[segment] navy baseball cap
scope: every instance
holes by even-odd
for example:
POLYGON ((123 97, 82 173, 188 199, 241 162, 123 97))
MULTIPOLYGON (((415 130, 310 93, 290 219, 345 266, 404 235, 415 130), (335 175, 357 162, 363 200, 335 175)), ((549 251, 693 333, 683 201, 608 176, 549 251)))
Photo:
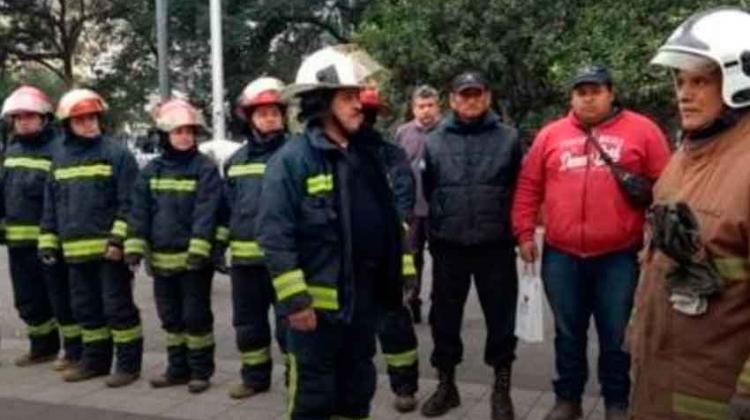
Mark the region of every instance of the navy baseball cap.
POLYGON ((588 83, 612 86, 612 79, 609 72, 605 67, 597 65, 592 65, 580 68, 570 82, 570 88, 573 89, 582 84, 588 83))
POLYGON ((479 72, 469 71, 460 74, 454 78, 451 84, 451 92, 459 92, 468 89, 475 88, 473 89, 487 90, 489 89, 489 85, 487 81, 479 72))

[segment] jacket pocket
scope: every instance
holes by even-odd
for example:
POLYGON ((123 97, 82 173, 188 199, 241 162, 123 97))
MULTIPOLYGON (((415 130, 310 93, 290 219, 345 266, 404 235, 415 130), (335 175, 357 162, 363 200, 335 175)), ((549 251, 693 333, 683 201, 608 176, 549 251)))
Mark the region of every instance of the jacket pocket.
POLYGON ((336 221, 339 219, 334 210, 332 197, 319 196, 317 197, 305 197, 302 202, 301 209, 301 216, 299 232, 301 236, 309 240, 316 241, 328 241, 332 242, 337 240, 337 236, 336 221))

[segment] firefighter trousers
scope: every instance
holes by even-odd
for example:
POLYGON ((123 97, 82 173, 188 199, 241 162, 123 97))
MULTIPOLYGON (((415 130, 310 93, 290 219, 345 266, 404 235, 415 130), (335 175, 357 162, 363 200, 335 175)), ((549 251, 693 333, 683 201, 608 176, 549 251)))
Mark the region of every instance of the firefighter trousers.
POLYGON ((115 371, 125 373, 139 373, 141 368, 143 348, 143 338, 139 312, 133 301, 133 274, 124 263, 101 260, 97 260, 67 264, 71 290, 71 301, 74 316, 82 328, 83 351, 81 361, 84 368, 101 373, 110 372, 114 353, 116 351, 115 371))
POLYGON ((25 322, 30 343, 30 353, 32 357, 40 357, 58 353, 60 346, 60 340, 58 327, 50 300, 51 296, 48 289, 42 269, 42 265, 37 256, 37 247, 8 247, 10 274, 13 289, 14 303, 21 319, 25 322))
POLYGON ((42 269, 52 305, 53 312, 58 323, 63 339, 64 359, 72 361, 77 361, 81 359, 83 349, 82 342, 82 332, 81 328, 75 320, 72 309, 70 284, 68 276, 68 268, 64 262, 60 261, 52 266, 43 265, 42 269))
POLYGON ((391 388, 395 395, 414 395, 418 389, 418 364, 417 341, 410 312, 404 305, 396 309, 381 309, 378 314, 377 335, 386 362, 391 388))
MULTIPOLYGON (((244 384, 257 390, 265 390, 269 388, 271 383, 272 362, 271 353, 271 329, 269 321, 269 310, 274 303, 275 295, 270 275, 265 265, 236 265, 231 268, 230 276, 232 287, 233 323, 236 334, 236 343, 241 355, 242 365, 240 373, 244 384)), ((280 319, 275 316, 275 336, 282 353, 286 353, 285 337, 284 328, 280 319)))
POLYGON ((211 307, 211 297, 213 274, 213 267, 185 271, 168 276, 156 275, 154 279, 154 293, 158 315, 167 334, 167 343, 168 363, 166 375, 172 378, 185 378, 207 380, 213 375, 215 368, 214 356, 215 348, 213 329, 213 315, 211 307))

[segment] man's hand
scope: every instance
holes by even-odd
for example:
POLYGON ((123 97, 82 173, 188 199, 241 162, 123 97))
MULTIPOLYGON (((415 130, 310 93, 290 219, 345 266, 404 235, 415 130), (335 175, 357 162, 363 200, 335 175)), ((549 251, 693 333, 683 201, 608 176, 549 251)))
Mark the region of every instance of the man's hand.
POLYGON ((118 247, 110 245, 108 245, 104 256, 105 259, 116 262, 121 261, 123 257, 123 250, 118 247))
POLYGON ((539 252, 535 242, 531 241, 527 241, 519 246, 520 255, 523 261, 527 263, 533 263, 537 260, 539 256, 539 252))
POLYGON ((287 316, 288 323, 290 328, 301 331, 312 331, 316 329, 317 325, 317 317, 315 312, 312 308, 308 308, 293 313, 287 316))
POLYGON ((131 272, 136 273, 138 270, 141 263, 141 259, 142 259, 140 255, 126 255, 124 258, 125 262, 128 266, 131 271, 131 272))

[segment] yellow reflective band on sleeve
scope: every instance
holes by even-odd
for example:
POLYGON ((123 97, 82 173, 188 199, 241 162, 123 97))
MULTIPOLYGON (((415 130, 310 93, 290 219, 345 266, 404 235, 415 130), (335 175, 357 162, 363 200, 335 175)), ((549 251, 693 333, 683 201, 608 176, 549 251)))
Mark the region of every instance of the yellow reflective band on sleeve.
POLYGON ((307 194, 312 195, 319 194, 333 191, 334 188, 333 177, 331 174, 326 175, 324 174, 314 176, 306 179, 307 190, 307 194))
POLYGON ((114 344, 125 344, 133 342, 138 340, 142 338, 142 327, 140 324, 136 326, 128 329, 120 330, 112 329, 111 332, 113 339, 114 344))
POLYGON ((151 254, 151 258, 154 268, 166 270, 177 270, 186 268, 187 264, 187 252, 175 253, 165 253, 155 252, 151 254))
POLYGON ((8 225, 5 227, 6 231, 6 239, 11 242, 16 241, 35 241, 39 239, 40 229, 38 225, 8 225))
POLYGON ((146 243, 145 239, 137 238, 128 238, 124 243, 124 252, 127 254, 141 254, 141 255, 145 253, 146 243))
POLYGON ((744 394, 750 394, 750 358, 744 365, 739 377, 737 385, 739 391, 744 394))
POLYGON ((81 178, 85 178, 108 177, 112 176, 112 166, 105 164, 96 164, 92 165, 75 166, 66 168, 56 169, 54 172, 54 178, 58 180, 67 180, 81 178))
POLYGON ((416 276, 417 272, 415 264, 413 255, 409 254, 404 254, 402 257, 402 276, 416 276))
POLYGON ((63 241, 63 253, 65 257, 81 257, 99 255, 103 255, 106 249, 107 243, 107 239, 90 239, 86 240, 63 241))
POLYGON ((191 350, 200 350, 208 348, 214 345, 214 337, 213 333, 209 333, 201 336, 196 336, 188 334, 187 336, 187 347, 191 350))
POLYGON ((38 247, 41 249, 59 249, 59 243, 57 235, 49 233, 40 234, 38 241, 38 247))
POLYGON ((4 160, 3 165, 7 168, 19 168, 37 170, 47 172, 51 169, 51 161, 48 159, 39 158, 23 157, 9 157, 4 160))
POLYGON ((289 272, 284 273, 274 278, 273 281, 274 288, 276 292, 277 300, 281 301, 286 299, 295 294, 306 291, 307 287, 304 278, 304 274, 302 270, 297 269, 289 272))
POLYGON ((199 255, 207 257, 210 255, 211 249, 211 243, 203 239, 198 238, 194 238, 190 240, 188 252, 190 254, 199 255))
POLYGON ((223 226, 219 226, 216 230, 215 239, 220 242, 227 242, 229 239, 230 232, 228 228, 223 226))
POLYGON ((107 340, 111 337, 109 329, 106 327, 95 329, 90 329, 82 328, 82 340, 84 344, 100 341, 107 340))
POLYGON ((177 347, 185 345, 187 341, 186 335, 182 333, 167 333, 167 347, 177 347))
POLYGON ((725 419, 728 418, 729 412, 728 404, 718 401, 701 398, 678 393, 673 393, 672 397, 673 403, 673 410, 675 413, 696 418, 715 420, 725 419))
POLYGON ((45 336, 50 334, 56 330, 57 326, 55 319, 51 319, 39 325, 28 325, 27 327, 28 337, 38 337, 45 336))
POLYGON ((265 347, 255 351, 243 352, 241 356, 242 363, 247 366, 254 366, 261 365, 267 363, 271 360, 271 355, 269 347, 265 347))
POLYGON ((233 258, 262 258, 264 254, 258 243, 254 241, 231 241, 230 244, 231 254, 233 258))
POLYGON ((748 260, 746 258, 736 257, 730 257, 728 258, 717 258, 713 259, 714 264, 719 274, 724 278, 730 281, 745 281, 750 280, 750 269, 748 260))
POLYGON ((308 286, 308 291, 312 298, 313 302, 313 307, 318 309, 335 311, 339 309, 338 292, 336 288, 323 287, 317 286, 308 286))
POLYGON ((417 351, 418 350, 414 349, 409 351, 401 353, 395 354, 384 354, 386 362, 389 366, 398 368, 403 367, 411 366, 418 362, 418 358, 417 351))
POLYGON ((126 236, 128 226, 126 222, 118 219, 114 223, 110 233, 114 236, 120 237, 123 238, 126 236))
POLYGON ((156 179, 151 179, 149 183, 151 190, 156 191, 188 192, 192 192, 196 190, 197 181, 188 179, 160 178, 154 178, 156 179))
POLYGON ((75 324, 70 325, 64 325, 60 326, 60 329, 64 338, 67 339, 72 339, 81 337, 82 333, 82 330, 80 326, 75 324))
POLYGON ((227 173, 227 177, 231 178, 235 177, 248 176, 261 176, 265 174, 266 165, 261 163, 252 163, 250 164, 234 165, 230 167, 227 173))

